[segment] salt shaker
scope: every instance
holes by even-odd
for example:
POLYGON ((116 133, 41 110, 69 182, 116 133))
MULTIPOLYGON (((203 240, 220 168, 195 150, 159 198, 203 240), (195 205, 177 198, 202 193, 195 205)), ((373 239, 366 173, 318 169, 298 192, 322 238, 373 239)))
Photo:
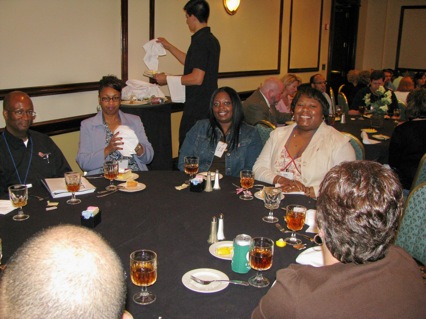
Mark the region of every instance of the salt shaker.
POLYGON ((220 241, 225 239, 224 232, 224 218, 223 214, 220 214, 218 220, 218 227, 217 236, 217 240, 220 241))
POLYGON ((215 175, 215 177, 213 189, 215 190, 219 190, 221 189, 219 183, 219 170, 216 170, 215 175))
POLYGON ((212 192, 211 176, 211 172, 209 171, 208 170, 207 175, 206 183, 204 191, 207 192, 212 192))
POLYGON ((346 115, 344 112, 341 116, 341 123, 344 124, 346 123, 346 115))
POLYGON ((216 242, 217 242, 217 219, 214 215, 211 222, 211 227, 210 234, 208 239, 208 243, 212 244, 216 242))

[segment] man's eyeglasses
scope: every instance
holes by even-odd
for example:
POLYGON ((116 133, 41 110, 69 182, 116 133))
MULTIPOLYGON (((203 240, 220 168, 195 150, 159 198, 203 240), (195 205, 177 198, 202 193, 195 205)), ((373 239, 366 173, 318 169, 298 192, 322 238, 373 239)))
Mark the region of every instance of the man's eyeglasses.
POLYGON ((321 82, 315 82, 313 83, 319 85, 323 84, 327 85, 327 81, 323 81, 321 82))
POLYGON ((120 101, 121 97, 117 96, 113 96, 115 97, 101 97, 101 101, 106 103, 111 101, 112 100, 113 102, 117 102, 120 101))
POLYGON ((29 117, 34 117, 32 118, 36 117, 36 112, 31 110, 26 111, 22 110, 18 110, 14 111, 8 111, 15 114, 16 118, 22 118, 24 114, 24 113, 29 117))

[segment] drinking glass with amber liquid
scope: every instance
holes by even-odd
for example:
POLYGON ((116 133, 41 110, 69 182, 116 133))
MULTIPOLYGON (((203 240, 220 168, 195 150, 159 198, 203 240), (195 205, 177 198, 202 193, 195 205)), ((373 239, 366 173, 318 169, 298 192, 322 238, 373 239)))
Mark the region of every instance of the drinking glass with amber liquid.
POLYGON ((249 257, 249 264, 251 268, 257 271, 257 274, 249 279, 248 282, 253 286, 259 288, 267 287, 270 283, 268 279, 263 276, 262 272, 271 268, 273 260, 274 247, 274 243, 271 239, 264 237, 253 237, 250 244, 249 257))
POLYGON ((10 201, 14 207, 19 207, 18 214, 17 214, 13 216, 13 220, 17 221, 21 221, 25 220, 29 218, 29 214, 24 214, 22 207, 27 205, 28 197, 28 189, 26 185, 22 184, 17 184, 8 187, 10 201))
POLYGON ((199 158, 196 156, 185 156, 184 159, 184 169, 185 173, 189 175, 189 180, 188 180, 184 183, 189 184, 191 179, 198 173, 199 169, 199 158))
POLYGON ((72 193, 72 195, 71 199, 67 200, 67 204, 73 205, 81 203, 81 200, 75 197, 75 193, 80 189, 81 179, 81 174, 78 172, 68 172, 64 174, 67 191, 72 193))
POLYGON ((136 285, 141 287, 141 291, 137 293, 133 296, 133 301, 138 304, 145 305, 153 303, 156 299, 156 295, 151 292, 147 290, 147 287, 152 285, 156 282, 157 278, 157 255, 154 251, 142 249, 143 250, 136 250, 130 254, 130 271, 131 279, 132 283, 136 285))
POLYGON ((119 169, 119 165, 117 161, 114 160, 104 161, 103 171, 104 169, 104 177, 109 180, 110 180, 110 184, 105 188, 108 191, 113 191, 117 189, 117 186, 113 184, 113 180, 117 178, 118 176, 119 169))
POLYGON ((247 191, 254 186, 254 172, 251 170, 243 170, 241 171, 240 172, 240 184, 244 191, 243 190, 243 195, 240 195, 239 199, 246 200, 252 200, 253 196, 247 191))
POLYGON ((293 245, 300 244, 302 241, 296 237, 296 231, 301 230, 305 224, 306 212, 307 208, 305 206, 294 204, 286 206, 286 214, 284 218, 286 222, 287 226, 292 232, 291 236, 284 239, 288 244, 293 245))

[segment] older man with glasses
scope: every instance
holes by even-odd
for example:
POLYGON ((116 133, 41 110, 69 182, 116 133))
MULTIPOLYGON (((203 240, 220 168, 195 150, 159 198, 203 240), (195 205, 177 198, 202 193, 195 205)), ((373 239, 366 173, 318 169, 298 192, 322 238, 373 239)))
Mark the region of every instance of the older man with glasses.
POLYGON ((63 177, 65 172, 72 171, 62 152, 52 140, 46 135, 29 129, 36 115, 32 101, 26 93, 19 91, 14 91, 9 93, 4 97, 3 106, 3 115, 6 125, 0 137, 0 196, 7 191, 8 186, 15 184, 40 184, 42 178, 63 177))

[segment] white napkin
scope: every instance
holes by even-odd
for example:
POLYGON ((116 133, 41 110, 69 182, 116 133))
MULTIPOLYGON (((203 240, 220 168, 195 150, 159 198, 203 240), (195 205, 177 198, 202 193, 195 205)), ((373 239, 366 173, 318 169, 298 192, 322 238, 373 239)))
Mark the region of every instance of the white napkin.
POLYGON ((309 227, 306 231, 306 232, 313 233, 318 233, 318 229, 315 220, 316 210, 312 209, 310 209, 306 211, 305 224, 309 226, 309 227))
POLYGON ((167 82, 169 89, 171 97, 172 102, 180 103, 184 103, 186 98, 185 93, 185 86, 181 84, 181 76, 167 76, 167 82))
POLYGON ((122 100, 131 100, 131 97, 134 96, 139 100, 144 100, 142 99, 153 97, 151 96, 161 97, 165 97, 164 93, 162 92, 160 88, 157 84, 150 83, 143 81, 134 79, 126 81, 126 87, 123 88, 122 93, 122 100))
POLYGON ((381 142, 369 139, 368 134, 364 131, 361 132, 361 137, 364 144, 376 144, 381 142))
POLYGON ((296 262, 303 265, 310 265, 315 267, 319 267, 324 266, 324 259, 322 249, 320 246, 316 246, 305 250, 296 258, 296 262))
POLYGON ((124 156, 126 157, 130 157, 133 155, 131 154, 136 154, 135 149, 137 145, 139 142, 137 137, 135 133, 132 129, 125 125, 119 125, 114 132, 114 134, 118 132, 119 132, 118 136, 123 138, 123 142, 124 144, 120 147, 124 148, 119 152, 124 156))
POLYGON ((166 55, 166 51, 161 43, 157 42, 157 39, 153 39, 143 45, 144 50, 145 49, 146 53, 144 57, 144 61, 146 65, 150 70, 157 71, 158 69, 158 63, 159 65, 158 57, 166 55))
POLYGON ((13 206, 10 200, 0 200, 0 214, 5 215, 10 212, 16 209, 17 208, 13 206))

